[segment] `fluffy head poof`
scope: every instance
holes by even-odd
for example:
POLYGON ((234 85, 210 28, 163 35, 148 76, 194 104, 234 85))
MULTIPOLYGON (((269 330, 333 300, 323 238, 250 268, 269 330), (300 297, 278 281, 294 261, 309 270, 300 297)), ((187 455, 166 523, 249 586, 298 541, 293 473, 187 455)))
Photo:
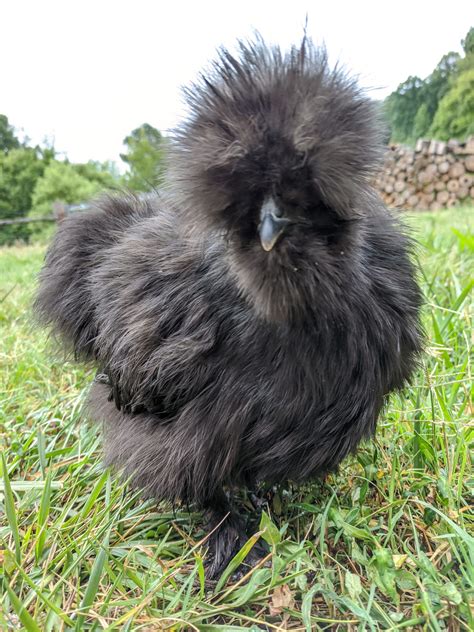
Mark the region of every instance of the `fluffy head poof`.
POLYGON ((171 142, 169 172, 172 194, 185 215, 199 232, 217 230, 226 234, 231 265, 244 294, 250 295, 264 315, 271 312, 279 320, 288 316, 288 309, 275 308, 275 292, 294 306, 303 300, 300 270, 304 266, 304 252, 323 260, 331 247, 348 248, 351 237, 351 222, 370 212, 375 204, 370 179, 380 159, 381 135, 373 103, 343 71, 329 67, 325 50, 317 48, 306 36, 300 46, 283 53, 280 48, 267 46, 259 38, 253 43, 239 43, 238 55, 221 48, 216 62, 185 92, 190 111, 187 120, 176 130, 171 142))

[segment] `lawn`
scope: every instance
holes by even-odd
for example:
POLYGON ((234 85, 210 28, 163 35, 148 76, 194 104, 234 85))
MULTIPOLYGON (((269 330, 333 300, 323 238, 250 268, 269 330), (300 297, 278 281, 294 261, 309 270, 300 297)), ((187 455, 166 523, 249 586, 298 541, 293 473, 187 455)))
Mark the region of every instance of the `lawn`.
POLYGON ((269 544, 268 566, 256 566, 238 582, 230 570, 213 586, 205 580, 203 568, 202 523, 200 515, 143 501, 101 465, 101 441, 97 429, 84 423, 81 408, 94 372, 65 360, 31 320, 30 305, 45 249, 43 243, 0 249, 0 497, 0 630, 286 630, 474 630, 474 562, 472 449, 474 436, 472 393, 472 272, 474 268, 474 209, 455 209, 435 214, 421 214, 408 220, 419 243, 420 278, 427 298, 423 316, 428 338, 423 363, 412 387, 392 398, 380 421, 375 441, 362 447, 357 456, 345 461, 338 474, 302 488, 280 490, 273 505, 263 514, 260 534, 269 544))

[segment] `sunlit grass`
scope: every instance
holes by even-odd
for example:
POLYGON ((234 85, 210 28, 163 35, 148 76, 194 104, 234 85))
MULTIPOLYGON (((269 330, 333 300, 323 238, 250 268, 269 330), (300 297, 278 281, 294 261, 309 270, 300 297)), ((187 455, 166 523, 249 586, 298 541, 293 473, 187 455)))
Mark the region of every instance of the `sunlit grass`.
POLYGON ((415 629, 446 630, 473 629, 474 566, 472 450, 474 435, 472 400, 472 292, 474 208, 416 216, 408 220, 419 243, 420 276, 427 300, 423 315, 428 339, 423 364, 412 388, 393 398, 380 423, 376 439, 343 465, 338 475, 300 489, 281 490, 261 526, 270 548, 271 565, 252 568, 244 581, 236 582, 228 572, 216 586, 206 583, 203 573, 200 517, 143 502, 101 467, 99 432, 82 422, 81 408, 93 372, 56 356, 44 333, 33 327, 29 307, 44 252, 44 245, 18 246, 0 251, 0 440, 3 449, 0 482, 0 629, 46 630, 278 630, 282 629, 381 630, 415 629))

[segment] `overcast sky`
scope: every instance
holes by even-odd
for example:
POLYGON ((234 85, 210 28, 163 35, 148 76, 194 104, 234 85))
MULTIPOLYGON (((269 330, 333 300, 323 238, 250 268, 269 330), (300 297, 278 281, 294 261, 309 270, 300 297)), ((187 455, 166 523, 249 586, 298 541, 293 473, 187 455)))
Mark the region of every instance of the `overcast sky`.
POLYGON ((461 51, 460 42, 474 22, 474 2, 466 0, 399 0, 390 2, 381 0, 305 0, 239 0, 235 2, 203 0, 192 2, 145 0, 60 0, 1 0, 0 71, 0 113, 6 114, 14 126, 23 130, 36 143, 47 137, 54 140, 55 147, 74 161, 119 160, 123 138, 135 127, 147 122, 164 131, 175 124, 183 113, 179 86, 191 80, 221 44, 232 46, 237 38, 248 37, 257 28, 268 41, 287 46, 301 39, 306 13, 309 33, 318 43, 326 42, 331 61, 339 60, 359 76, 364 86, 375 88, 374 95, 382 99, 410 75, 427 76, 445 52, 453 50, 461 51))

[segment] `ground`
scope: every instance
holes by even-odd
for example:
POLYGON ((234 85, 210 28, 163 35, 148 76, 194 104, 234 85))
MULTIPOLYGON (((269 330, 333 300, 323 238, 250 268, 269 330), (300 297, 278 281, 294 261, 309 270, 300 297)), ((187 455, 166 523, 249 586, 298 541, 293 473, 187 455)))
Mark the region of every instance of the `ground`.
POLYGON ((237 558, 217 584, 206 583, 203 570, 202 525, 200 515, 143 502, 102 466, 99 430, 84 423, 81 409, 93 372, 63 359, 43 332, 35 328, 29 311, 36 278, 45 250, 44 243, 0 249, 0 443, 3 447, 0 468, 0 629, 51 630, 321 630, 474 630, 474 567, 472 447, 474 437, 470 394, 473 368, 470 314, 474 243, 473 208, 418 215, 408 220, 419 243, 420 277, 426 297, 424 316, 427 340, 423 363, 412 387, 392 398, 381 419, 375 441, 362 447, 357 456, 346 461, 338 474, 302 489, 279 490, 272 507, 263 513, 259 534, 269 545, 267 564, 251 568, 246 576, 236 581, 231 571, 240 563, 237 558))

